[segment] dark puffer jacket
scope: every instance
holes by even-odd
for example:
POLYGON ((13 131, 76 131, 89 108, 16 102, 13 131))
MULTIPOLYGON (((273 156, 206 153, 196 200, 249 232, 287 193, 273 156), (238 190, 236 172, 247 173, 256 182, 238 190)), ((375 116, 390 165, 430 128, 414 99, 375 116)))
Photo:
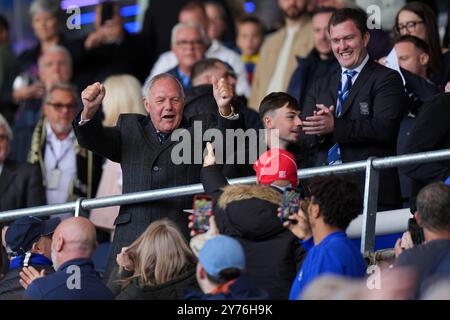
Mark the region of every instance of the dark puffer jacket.
POLYGON ((216 220, 220 233, 236 238, 243 246, 247 262, 247 271, 255 286, 268 292, 271 299, 288 299, 290 288, 305 254, 304 250, 292 233, 283 227, 281 222, 277 215, 277 209, 281 203, 282 194, 278 189, 262 185, 244 185, 226 186, 227 182, 216 165, 202 168, 201 180, 206 192, 218 200, 215 212, 216 220))

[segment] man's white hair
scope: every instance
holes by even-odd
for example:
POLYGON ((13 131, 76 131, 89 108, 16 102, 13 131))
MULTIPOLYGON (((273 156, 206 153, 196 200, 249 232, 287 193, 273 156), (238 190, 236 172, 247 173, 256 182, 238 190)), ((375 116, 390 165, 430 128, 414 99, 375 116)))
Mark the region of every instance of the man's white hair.
POLYGON ((180 82, 176 77, 168 73, 162 73, 157 75, 152 78, 148 78, 143 87, 142 92, 143 97, 150 99, 150 91, 151 89, 158 80, 166 78, 170 78, 176 82, 180 90, 181 96, 183 100, 185 99, 185 95, 182 84, 180 82))
POLYGON ((205 46, 208 44, 208 40, 205 29, 204 28, 197 24, 188 22, 190 23, 178 23, 172 28, 171 37, 171 45, 175 44, 177 40, 176 37, 177 34, 180 29, 193 29, 197 31, 200 34, 202 42, 205 46))
POLYGON ((38 13, 48 13, 55 17, 58 15, 59 10, 58 1, 48 0, 34 0, 31 4, 29 9, 29 13, 32 17, 33 16, 38 13))
POLYGON ((38 66, 40 70, 42 67, 42 59, 44 55, 48 53, 52 53, 59 52, 63 54, 71 70, 72 70, 72 57, 70 53, 64 46, 58 45, 53 45, 46 50, 44 54, 41 55, 38 60, 38 66))

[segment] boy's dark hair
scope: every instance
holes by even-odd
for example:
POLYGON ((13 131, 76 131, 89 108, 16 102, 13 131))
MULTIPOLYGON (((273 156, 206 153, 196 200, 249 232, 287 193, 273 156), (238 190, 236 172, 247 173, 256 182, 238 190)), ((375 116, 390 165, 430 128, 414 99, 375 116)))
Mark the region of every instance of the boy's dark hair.
POLYGON ((257 25, 258 29, 259 29, 261 34, 264 35, 265 31, 265 28, 261 20, 256 16, 250 15, 246 15, 248 16, 245 16, 238 21, 237 22, 237 26, 239 26, 246 23, 251 23, 257 25))
POLYGON ((363 206, 362 197, 358 185, 343 178, 331 175, 329 176, 325 176, 312 178, 309 182, 309 188, 312 196, 311 203, 318 204, 325 223, 330 226, 337 227, 344 230, 349 226, 350 222, 358 216, 362 212, 363 206))
POLYGON ((209 69, 214 69, 218 63, 224 64, 225 63, 221 60, 216 58, 204 58, 194 64, 191 70, 191 80, 193 80, 206 71, 211 70, 209 69))
POLYGON ((405 42, 409 42, 411 43, 417 48, 421 51, 425 53, 430 54, 430 50, 428 44, 423 40, 415 36, 411 35, 403 35, 405 36, 401 36, 395 39, 394 44, 405 42))
POLYGON ((313 11, 311 16, 313 17, 318 14, 326 13, 330 13, 334 14, 337 10, 336 8, 330 7, 318 7, 313 11))
POLYGON ((206 273, 208 280, 218 285, 222 285, 228 282, 237 278, 241 275, 241 270, 236 268, 229 268, 222 270, 217 277, 209 275, 210 274, 206 273))
POLYGON ((300 111, 299 105, 296 99, 290 95, 284 92, 272 92, 263 98, 259 108, 259 113, 261 120, 268 113, 275 110, 282 108, 286 105, 290 108, 296 111, 300 111))
POLYGON ((8 21, 4 15, 0 14, 0 30, 4 30, 9 31, 9 25, 8 21))
POLYGON ((436 231, 445 230, 450 231, 450 187, 441 182, 437 182, 428 185, 421 189, 416 200, 418 213, 422 227, 427 229, 436 231))
POLYGON ((357 8, 343 8, 335 11, 330 19, 328 26, 328 31, 330 31, 331 26, 335 26, 349 20, 353 21, 358 30, 360 30, 362 36, 368 32, 367 23, 367 16, 366 12, 361 9, 357 8))

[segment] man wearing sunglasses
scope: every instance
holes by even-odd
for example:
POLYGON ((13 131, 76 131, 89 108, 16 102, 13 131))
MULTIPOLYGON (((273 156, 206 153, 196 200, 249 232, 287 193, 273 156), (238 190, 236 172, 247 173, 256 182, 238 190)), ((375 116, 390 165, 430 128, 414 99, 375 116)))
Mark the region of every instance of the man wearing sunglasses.
MULTIPOLYGON (((66 83, 56 83, 47 90, 43 102, 43 110, 44 118, 40 120, 34 130, 31 149, 28 158, 28 162, 34 164, 39 163, 44 179, 48 204, 57 204, 75 200, 80 197, 91 197, 95 194, 101 172, 101 158, 78 146, 71 124, 76 115, 77 107, 77 93, 71 85, 66 83)), ((67 213, 60 217, 68 217, 67 213)))

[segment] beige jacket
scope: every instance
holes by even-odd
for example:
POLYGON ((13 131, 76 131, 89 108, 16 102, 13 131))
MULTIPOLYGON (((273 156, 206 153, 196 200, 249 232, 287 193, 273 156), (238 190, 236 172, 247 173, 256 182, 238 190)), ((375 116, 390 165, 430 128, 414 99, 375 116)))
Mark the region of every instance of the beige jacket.
MULTIPOLYGON (((120 164, 107 160, 103 167, 103 172, 97 192, 96 197, 100 197, 113 196, 122 194, 122 184, 121 186, 122 173, 120 164)), ((120 206, 112 206, 103 208, 93 209, 90 214, 90 220, 95 226, 107 231, 112 231, 115 229, 114 222, 119 212, 120 206)))
MULTIPOLYGON (((249 102, 249 106, 257 111, 258 111, 261 100, 267 95, 267 89, 277 63, 279 54, 286 36, 286 27, 284 27, 266 38, 261 49, 258 63, 255 70, 252 86, 251 96, 249 102)), ((313 46, 312 28, 310 18, 308 17, 303 17, 300 23, 300 28, 297 32, 292 45, 292 49, 286 69, 287 71, 284 76, 283 85, 286 92, 292 74, 297 66, 296 56, 305 57, 312 50, 313 46)))

